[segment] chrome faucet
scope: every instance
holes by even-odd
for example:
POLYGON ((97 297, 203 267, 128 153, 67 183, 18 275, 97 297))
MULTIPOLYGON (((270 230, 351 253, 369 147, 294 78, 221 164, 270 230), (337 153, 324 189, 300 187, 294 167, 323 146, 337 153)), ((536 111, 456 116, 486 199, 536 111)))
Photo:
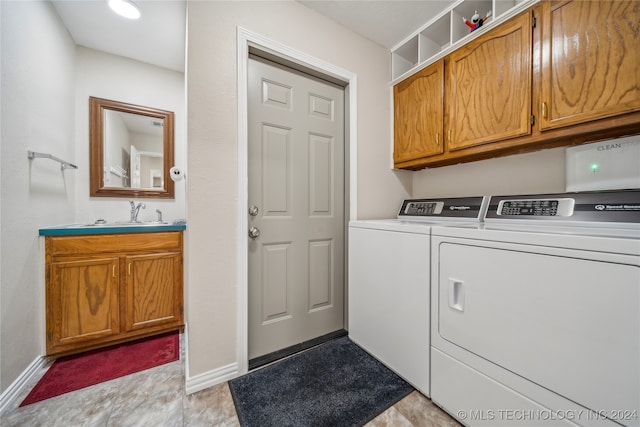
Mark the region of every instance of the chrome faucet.
POLYGON ((130 222, 135 223, 133 222, 138 222, 137 218, 139 213, 140 208, 145 209, 146 207, 144 203, 139 203, 137 206, 134 202, 134 201, 130 200, 129 202, 131 207, 130 216, 130 222))

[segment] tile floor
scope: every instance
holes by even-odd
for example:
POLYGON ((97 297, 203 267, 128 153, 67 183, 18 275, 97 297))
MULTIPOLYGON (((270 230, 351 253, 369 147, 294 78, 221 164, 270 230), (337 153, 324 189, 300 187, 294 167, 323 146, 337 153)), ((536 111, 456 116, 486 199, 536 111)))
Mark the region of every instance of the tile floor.
MULTIPOLYGON (((22 407, 17 407, 46 370, 46 366, 16 401, 0 416, 0 425, 4 427, 17 426, 59 426, 63 427, 80 426, 106 426, 110 427, 133 426, 173 427, 184 426, 240 426, 227 383, 221 384, 189 395, 185 395, 184 350, 181 360, 46 400, 22 407)), ((392 427, 460 426, 457 422, 418 392, 414 392, 367 424, 367 427, 392 427)))

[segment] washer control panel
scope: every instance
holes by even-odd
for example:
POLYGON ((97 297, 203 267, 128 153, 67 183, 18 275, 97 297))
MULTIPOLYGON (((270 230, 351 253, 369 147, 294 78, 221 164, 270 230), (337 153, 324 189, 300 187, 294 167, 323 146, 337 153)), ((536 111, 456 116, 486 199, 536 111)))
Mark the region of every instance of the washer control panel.
POLYGON ((408 199, 404 200, 396 218, 414 221, 445 220, 458 220, 462 219, 479 222, 481 220, 488 203, 488 197, 482 196, 475 197, 464 197, 433 199, 408 199))
POLYGON ((444 207, 444 202, 440 201, 435 202, 419 201, 409 201, 403 209, 403 213, 407 215, 415 216, 434 215, 439 215, 442 211, 443 205, 444 207))
POLYGON ((535 199, 513 200, 503 200, 498 204, 497 214, 501 216, 541 216, 552 217, 556 216, 567 217, 572 215, 575 204, 575 200, 571 198, 559 198, 557 199, 535 199))

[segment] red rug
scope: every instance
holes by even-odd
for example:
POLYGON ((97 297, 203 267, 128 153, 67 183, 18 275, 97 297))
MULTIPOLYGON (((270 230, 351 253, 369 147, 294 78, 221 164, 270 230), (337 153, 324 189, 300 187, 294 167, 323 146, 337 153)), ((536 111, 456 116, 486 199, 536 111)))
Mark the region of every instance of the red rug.
POLYGON ((23 406, 103 382, 174 361, 179 360, 179 332, 144 339, 111 347, 57 359, 19 406, 23 406))

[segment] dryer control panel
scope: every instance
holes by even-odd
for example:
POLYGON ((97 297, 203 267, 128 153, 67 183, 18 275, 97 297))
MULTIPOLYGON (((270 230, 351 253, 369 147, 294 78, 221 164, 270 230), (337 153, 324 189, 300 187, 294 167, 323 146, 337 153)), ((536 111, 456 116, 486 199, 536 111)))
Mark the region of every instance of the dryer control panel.
POLYGON ((575 200, 571 198, 557 198, 555 199, 534 199, 512 200, 503 200, 498 204, 497 214, 501 216, 548 216, 558 216, 565 217, 573 215, 575 200))
POLYGON ((537 195, 523 196, 492 196, 485 217, 486 222, 498 221, 515 223, 527 221, 539 224, 552 223, 574 225, 583 225, 607 224, 619 226, 625 224, 638 226, 640 222, 640 190, 623 190, 619 191, 585 192, 537 195))

